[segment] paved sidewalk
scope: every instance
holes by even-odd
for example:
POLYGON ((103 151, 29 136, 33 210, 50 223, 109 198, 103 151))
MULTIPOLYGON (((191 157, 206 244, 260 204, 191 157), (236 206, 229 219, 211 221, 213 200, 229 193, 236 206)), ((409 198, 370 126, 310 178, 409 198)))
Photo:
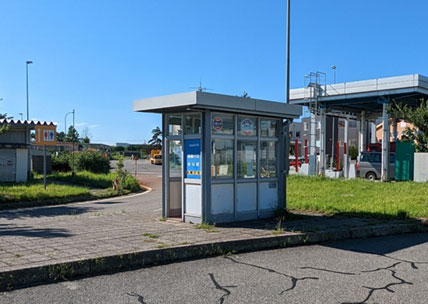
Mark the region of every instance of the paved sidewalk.
MULTIPOLYGON (((138 196, 110 199, 89 203, 76 203, 67 205, 3 211, 0 212, 0 288, 6 286, 5 277, 13 281, 13 287, 21 285, 17 274, 31 274, 32 278, 27 278, 21 284, 69 278, 80 275, 65 276, 62 268, 58 268, 59 275, 50 273, 39 276, 43 271, 53 272, 51 265, 69 264, 76 261, 82 265, 89 261, 95 262, 79 272, 81 276, 121 269, 114 266, 117 261, 107 263, 105 267, 97 270, 98 261, 111 257, 123 257, 123 255, 140 260, 133 268, 163 262, 169 262, 184 258, 193 258, 207 254, 206 248, 219 248, 242 251, 263 249, 294 244, 357 237, 363 237, 415 231, 423 227, 419 221, 387 221, 358 218, 335 218, 312 214, 298 215, 294 219, 286 221, 283 232, 279 233, 275 230, 276 222, 272 220, 244 222, 228 226, 215 227, 210 229, 197 229, 197 225, 185 223, 172 219, 165 221, 161 220, 161 210, 153 203, 160 200, 160 191, 155 190, 138 196), (168 258, 162 261, 162 253, 168 254, 168 258), (151 260, 145 258, 151 256, 151 260)), ((221 250, 212 254, 222 254, 221 250)))

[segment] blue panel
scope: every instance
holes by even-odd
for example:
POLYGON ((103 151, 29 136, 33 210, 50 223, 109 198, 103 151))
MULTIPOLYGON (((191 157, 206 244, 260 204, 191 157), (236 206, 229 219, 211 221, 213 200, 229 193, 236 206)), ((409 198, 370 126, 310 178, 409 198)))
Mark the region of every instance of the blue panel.
POLYGON ((201 143, 200 139, 193 139, 189 140, 185 140, 185 178, 192 178, 201 179, 201 143))

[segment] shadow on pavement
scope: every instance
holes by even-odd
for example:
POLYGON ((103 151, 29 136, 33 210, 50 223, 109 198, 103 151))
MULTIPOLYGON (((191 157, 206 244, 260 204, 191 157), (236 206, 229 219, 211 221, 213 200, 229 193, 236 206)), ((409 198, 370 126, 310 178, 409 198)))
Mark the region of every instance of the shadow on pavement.
POLYGON ((86 213, 91 212, 97 211, 97 208, 88 207, 84 206, 60 206, 56 207, 40 207, 28 209, 20 209, 0 211, 0 221, 2 218, 9 220, 23 218, 47 217, 62 216, 78 215, 86 213))
POLYGON ((1 224, 0 227, 0 237, 9 236, 22 236, 26 237, 49 238, 69 237, 72 235, 65 229, 45 228, 43 229, 22 227, 18 227, 13 225, 9 225, 1 224))

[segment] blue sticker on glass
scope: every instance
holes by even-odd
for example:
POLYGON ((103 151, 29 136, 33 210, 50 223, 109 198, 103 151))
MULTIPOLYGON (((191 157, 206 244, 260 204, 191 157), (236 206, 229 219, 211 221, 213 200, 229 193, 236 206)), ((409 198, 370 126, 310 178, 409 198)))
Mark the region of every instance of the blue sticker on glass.
POLYGON ((201 179, 201 144, 200 139, 192 139, 190 140, 185 140, 185 158, 186 178, 194 178, 201 179))

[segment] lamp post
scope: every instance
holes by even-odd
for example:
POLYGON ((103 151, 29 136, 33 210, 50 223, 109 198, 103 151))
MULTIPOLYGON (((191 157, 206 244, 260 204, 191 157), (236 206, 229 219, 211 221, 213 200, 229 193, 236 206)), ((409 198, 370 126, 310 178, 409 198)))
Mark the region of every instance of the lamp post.
POLYGON ((65 131, 65 135, 67 134, 66 123, 67 116, 70 114, 73 114, 73 126, 72 141, 72 176, 76 175, 75 174, 75 162, 74 149, 74 145, 75 137, 74 139, 75 123, 75 111, 73 108, 73 111, 69 112, 65 115, 65 127, 64 125, 65 131))
POLYGON ((17 113, 20 115, 20 119, 23 120, 23 113, 17 113))
POLYGON ((26 88, 27 110, 27 120, 29 120, 29 93, 28 76, 28 66, 29 64, 33 64, 33 62, 31 61, 26 61, 26 88))
POLYGON ((336 84, 336 66, 334 65, 332 65, 331 68, 334 72, 334 84, 336 84))

